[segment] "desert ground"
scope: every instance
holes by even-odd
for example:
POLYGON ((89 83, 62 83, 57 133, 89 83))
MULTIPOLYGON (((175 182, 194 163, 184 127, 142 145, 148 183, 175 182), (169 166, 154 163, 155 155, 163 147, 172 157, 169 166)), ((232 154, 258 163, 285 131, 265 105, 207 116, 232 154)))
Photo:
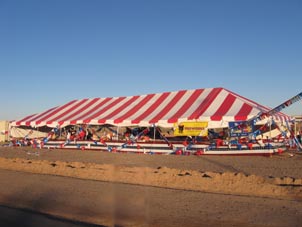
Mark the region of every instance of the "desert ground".
POLYGON ((302 218, 302 153, 291 151, 269 157, 255 156, 196 156, 133 154, 81 150, 45 149, 35 149, 28 147, 0 147, 0 222, 1 226, 151 226, 246 226, 250 227, 273 226, 301 226, 302 218))

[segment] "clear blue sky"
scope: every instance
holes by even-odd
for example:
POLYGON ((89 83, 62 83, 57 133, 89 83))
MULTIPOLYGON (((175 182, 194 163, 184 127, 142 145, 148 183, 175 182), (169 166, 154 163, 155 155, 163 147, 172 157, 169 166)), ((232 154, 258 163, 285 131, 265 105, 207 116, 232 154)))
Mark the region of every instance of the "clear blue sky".
MULTIPOLYGON (((99 97, 125 96, 200 88, 223 87, 269 107, 274 107, 302 91, 302 0, 140 0, 0 0, 0 91, 1 99, 0 120, 8 120, 19 119, 31 114, 40 112, 75 99, 99 97)), ((283 111, 288 114, 302 114, 302 102, 300 101, 283 111)))

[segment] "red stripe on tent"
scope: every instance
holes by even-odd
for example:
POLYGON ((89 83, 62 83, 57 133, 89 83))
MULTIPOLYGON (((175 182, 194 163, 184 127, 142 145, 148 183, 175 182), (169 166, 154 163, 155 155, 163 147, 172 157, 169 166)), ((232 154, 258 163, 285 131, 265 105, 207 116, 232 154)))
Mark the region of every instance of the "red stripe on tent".
POLYGON ((26 121, 25 125, 26 124, 27 126, 31 126, 29 125, 36 120, 37 119, 38 119, 43 116, 50 113, 51 112, 57 108, 57 107, 53 108, 52 108, 46 111, 41 114, 38 115, 34 118, 29 121, 26 121))
POLYGON ((235 95, 229 94, 227 96, 216 112, 211 116, 211 120, 215 121, 219 121, 223 119, 222 118, 229 110, 232 106, 236 99, 235 95))
POLYGON ((85 124, 86 123, 88 123, 92 120, 96 118, 108 110, 113 107, 126 98, 127 97, 120 97, 118 98, 110 104, 107 106, 101 109, 96 113, 94 115, 87 119, 84 119, 85 124))
POLYGON ((231 93, 236 96, 242 99, 242 101, 243 99, 245 103, 247 101, 249 102, 256 106, 258 107, 256 108, 260 108, 260 106, 263 110, 261 111, 268 111, 272 108, 269 108, 258 103, 256 103, 256 102, 242 96, 238 94, 227 89, 223 89, 225 90, 230 93, 231 93))
POLYGON ((149 100, 153 98, 155 94, 150 94, 148 95, 136 105, 126 113, 124 115, 120 117, 115 120, 114 121, 115 124, 121 123, 126 119, 134 114, 142 108, 149 100))
MULTIPOLYGON (((102 102, 98 104, 88 112, 86 113, 81 114, 83 115, 78 116, 74 119, 71 118, 70 124, 76 124, 78 120, 81 120, 92 113, 94 113, 94 112, 99 110, 100 112, 99 108, 100 108, 112 99, 113 98, 107 98, 102 101, 102 102)), ((84 123, 87 123, 89 123, 91 119, 89 117, 88 121, 86 118, 86 122, 85 121, 84 119, 84 123)), ((95 114, 94 114, 95 116, 98 112, 95 114)))
POLYGON ((72 111, 76 109, 81 105, 87 101, 89 99, 84 99, 82 100, 71 108, 62 113, 53 119, 46 122, 46 124, 51 124, 55 121, 65 116, 67 113, 72 111))
POLYGON ((26 127, 27 126, 30 126, 30 123, 32 122, 29 121, 25 122, 26 127))
POLYGON ((107 119, 112 119, 115 115, 119 113, 128 106, 140 97, 141 96, 133 96, 133 97, 118 108, 114 111, 105 117, 101 119, 98 120, 98 123, 105 123, 107 119))
POLYGON ((212 103, 221 91, 224 88, 214 88, 204 100, 197 108, 192 115, 187 118, 190 120, 198 119, 207 109, 212 103))
POLYGON ((164 100, 168 97, 170 93, 168 92, 164 92, 166 93, 162 93, 160 96, 148 109, 135 119, 133 120, 132 121, 133 124, 137 124, 151 114, 164 100))
POLYGON ((36 115, 34 114, 29 116, 28 116, 21 120, 16 122, 17 127, 18 126, 22 124, 20 123, 23 122, 29 119, 34 116, 36 115))
POLYGON ((80 114, 85 110, 88 108, 100 99, 101 98, 95 98, 93 99, 86 104, 86 105, 79 109, 77 111, 61 120, 62 121, 57 122, 60 124, 58 125, 62 125, 65 121, 68 121, 68 119, 72 119, 76 116, 80 114))
POLYGON ((36 123, 38 126, 41 122, 46 120, 53 115, 66 108, 71 105, 78 100, 74 100, 58 108, 53 112, 50 113, 44 117, 39 119, 39 120, 36 121, 36 123))
POLYGON ((150 124, 155 123, 157 122, 170 111, 173 106, 177 104, 177 103, 182 97, 186 92, 187 91, 183 90, 178 92, 177 93, 173 99, 157 114, 154 118, 149 121, 150 124))
POLYGON ((58 107, 53 107, 55 108, 52 108, 48 110, 43 112, 44 113, 39 114, 35 114, 25 118, 17 122, 16 125, 20 125, 21 123, 25 121, 25 124, 29 126, 31 122, 39 118, 39 117, 44 115, 50 112, 56 108, 58 107), (32 119, 31 119, 33 116, 36 116, 32 119), (29 119, 31 120, 29 121, 28 121, 29 119))
POLYGON ((193 92, 193 93, 190 97, 178 111, 169 119, 168 118, 168 123, 174 123, 178 121, 178 117, 179 118, 185 113, 201 94, 204 90, 205 89, 198 89, 193 92))
POLYGON ((253 108, 253 107, 245 103, 244 103, 239 111, 234 117, 235 121, 243 121, 247 120, 247 116, 249 115, 253 108))
MULTIPOLYGON (((244 100, 245 102, 248 101, 254 105, 255 107, 259 109, 259 113, 260 111, 263 112, 267 112, 273 109, 270 109, 272 108, 267 107, 256 102, 246 98, 233 92, 228 90, 229 89, 223 89, 225 90, 244 100)), ((284 119, 290 120, 290 117, 287 115, 281 112, 279 112, 275 115, 279 116, 281 121, 283 120, 282 117, 283 115, 284 119)), ((247 117, 247 115, 249 115, 251 110, 248 112, 246 112, 246 116, 244 119, 244 116, 238 117, 234 119, 236 119, 240 120, 240 119, 244 120, 248 120, 247 117)), ((251 109, 253 108, 249 106, 251 109)))
POLYGON ((35 118, 31 119, 31 122, 38 120, 42 117, 44 117, 46 115, 50 115, 50 113, 58 108, 58 106, 54 108, 52 108, 36 116, 35 118))

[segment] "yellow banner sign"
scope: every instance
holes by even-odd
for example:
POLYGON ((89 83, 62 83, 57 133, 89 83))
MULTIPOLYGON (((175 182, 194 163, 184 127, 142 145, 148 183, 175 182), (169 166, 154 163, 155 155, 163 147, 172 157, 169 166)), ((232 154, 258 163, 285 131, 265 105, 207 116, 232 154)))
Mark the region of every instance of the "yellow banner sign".
POLYGON ((207 136, 208 134, 207 125, 208 127, 208 122, 182 122, 178 123, 174 123, 174 136, 207 136))

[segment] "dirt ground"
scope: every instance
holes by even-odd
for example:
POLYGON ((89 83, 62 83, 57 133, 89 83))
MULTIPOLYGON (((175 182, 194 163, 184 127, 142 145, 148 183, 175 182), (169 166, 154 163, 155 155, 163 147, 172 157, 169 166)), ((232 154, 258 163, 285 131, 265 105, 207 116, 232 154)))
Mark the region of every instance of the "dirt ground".
POLYGON ((33 214, 43 216, 49 219, 60 220, 73 226, 300 226, 302 219, 302 153, 288 152, 270 157, 246 156, 182 156, 111 153, 95 151, 33 149, 26 147, 13 148, 9 147, 0 147, 0 208, 14 210, 9 216, 0 216, 0 222, 6 226, 20 226, 17 220, 22 220, 23 226, 39 226, 33 214), (19 212, 23 212, 21 219, 19 212))

